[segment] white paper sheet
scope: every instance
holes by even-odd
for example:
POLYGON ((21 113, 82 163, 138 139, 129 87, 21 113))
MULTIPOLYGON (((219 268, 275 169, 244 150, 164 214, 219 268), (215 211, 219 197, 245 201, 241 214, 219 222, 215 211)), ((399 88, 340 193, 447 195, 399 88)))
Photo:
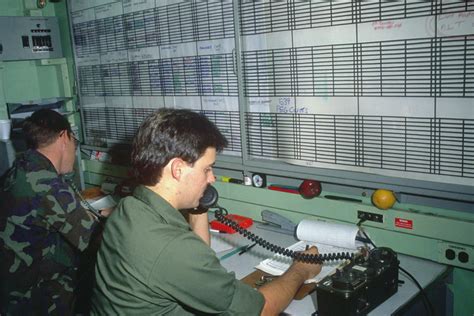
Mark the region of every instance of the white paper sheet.
MULTIPOLYGON (((97 210, 101 210, 103 209, 115 207, 117 203, 115 201, 110 195, 106 195, 106 196, 100 198, 96 200, 87 200, 90 204, 91 206, 97 210)), ((87 208, 87 204, 85 207, 87 208)))

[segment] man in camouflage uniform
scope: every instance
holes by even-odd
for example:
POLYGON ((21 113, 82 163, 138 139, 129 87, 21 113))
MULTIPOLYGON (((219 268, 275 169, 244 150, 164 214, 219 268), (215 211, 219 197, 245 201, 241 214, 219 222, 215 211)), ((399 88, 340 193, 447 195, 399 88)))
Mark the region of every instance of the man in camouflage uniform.
POLYGON ((12 168, 0 178, 0 315, 67 315, 72 314, 78 262, 80 252, 86 249, 98 224, 97 217, 82 207, 76 197, 74 192, 62 175, 72 172, 75 158, 76 142, 69 123, 63 116, 53 110, 39 110, 26 120, 23 127, 29 149, 17 158, 12 168))

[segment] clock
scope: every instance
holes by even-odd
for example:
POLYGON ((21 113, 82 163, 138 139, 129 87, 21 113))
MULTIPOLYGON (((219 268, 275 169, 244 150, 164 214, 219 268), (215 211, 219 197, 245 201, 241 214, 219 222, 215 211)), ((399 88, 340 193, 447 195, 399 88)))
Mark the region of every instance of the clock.
POLYGON ((255 187, 262 188, 266 187, 266 176, 262 174, 256 173, 255 172, 252 176, 252 185, 255 187))

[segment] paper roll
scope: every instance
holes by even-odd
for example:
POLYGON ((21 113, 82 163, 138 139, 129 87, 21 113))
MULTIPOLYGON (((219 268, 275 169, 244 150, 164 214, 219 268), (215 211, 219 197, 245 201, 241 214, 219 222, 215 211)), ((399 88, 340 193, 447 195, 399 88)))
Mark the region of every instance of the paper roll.
POLYGON ((318 243, 322 243, 339 247, 356 249, 356 237, 360 229, 355 225, 351 225, 312 220, 303 220, 298 224, 296 234, 298 239, 301 240, 318 243))

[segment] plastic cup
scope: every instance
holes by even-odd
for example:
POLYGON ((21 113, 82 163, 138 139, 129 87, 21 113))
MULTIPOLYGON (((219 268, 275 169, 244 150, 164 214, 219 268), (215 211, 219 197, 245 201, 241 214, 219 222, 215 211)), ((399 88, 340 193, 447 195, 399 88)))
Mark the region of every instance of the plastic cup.
POLYGON ((2 140, 6 140, 10 139, 11 125, 11 120, 6 120, 2 119, 1 121, 0 119, 0 139, 2 140))

